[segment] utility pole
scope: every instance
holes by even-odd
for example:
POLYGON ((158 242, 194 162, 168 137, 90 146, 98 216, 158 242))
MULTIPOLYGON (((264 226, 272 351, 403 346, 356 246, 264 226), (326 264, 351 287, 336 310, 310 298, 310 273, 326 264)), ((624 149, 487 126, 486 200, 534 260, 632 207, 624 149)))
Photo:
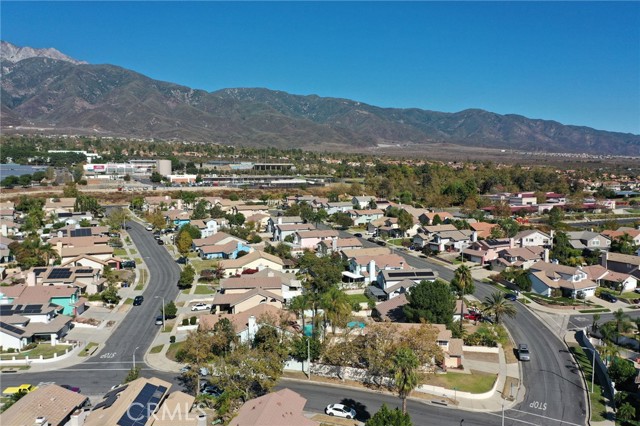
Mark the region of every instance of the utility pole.
POLYGON ((310 354, 310 339, 308 336, 307 341, 307 351, 308 355, 307 359, 308 363, 308 380, 311 380, 311 373, 310 354))

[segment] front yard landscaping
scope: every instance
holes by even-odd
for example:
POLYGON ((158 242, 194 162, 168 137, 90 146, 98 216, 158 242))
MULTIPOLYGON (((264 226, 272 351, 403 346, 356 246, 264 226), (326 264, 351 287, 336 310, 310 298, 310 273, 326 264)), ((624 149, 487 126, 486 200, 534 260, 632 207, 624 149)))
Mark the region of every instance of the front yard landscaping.
POLYGON ((213 294, 217 291, 208 285, 197 285, 196 284, 195 289, 193 294, 204 295, 209 294, 213 294))
MULTIPOLYGON (((589 392, 591 402, 591 422, 598 422, 606 420, 606 401, 602 394, 602 387, 595 382, 594 393, 589 392)), ((589 387, 589 391, 591 390, 592 363, 583 349, 579 346, 570 345, 570 350, 584 373, 586 381, 589 387)))
POLYGON ((179 342, 171 343, 166 353, 166 357, 169 359, 177 362, 176 357, 176 355, 184 345, 184 340, 183 342, 179 342))
POLYGON ((423 383, 423 384, 443 387, 449 389, 453 389, 455 388, 459 391, 474 393, 483 393, 491 390, 497 378, 495 374, 481 372, 472 370, 471 374, 461 373, 453 371, 450 371, 445 374, 427 375, 423 383))
POLYGON ((71 348, 67 345, 58 344, 57 346, 53 346, 49 344, 41 343, 32 349, 18 353, 12 353, 4 352, 0 355, 0 359, 5 360, 10 360, 14 357, 17 359, 24 359, 28 356, 30 359, 39 358, 42 356, 46 359, 51 358, 56 354, 59 356, 64 354, 67 348, 71 348))

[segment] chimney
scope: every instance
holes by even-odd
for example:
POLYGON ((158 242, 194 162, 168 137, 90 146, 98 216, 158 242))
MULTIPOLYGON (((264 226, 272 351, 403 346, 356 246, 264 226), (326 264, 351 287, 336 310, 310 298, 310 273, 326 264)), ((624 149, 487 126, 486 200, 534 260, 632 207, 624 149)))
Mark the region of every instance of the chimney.
POLYGON ((60 230, 58 230, 57 235, 58 238, 62 238, 63 236, 63 232, 60 230))
POLYGON ((371 285, 374 281, 376 276, 375 277, 376 269, 375 262, 372 258, 372 261, 371 259, 368 266, 369 272, 369 282, 371 285))
POLYGON ((277 224, 280 225, 282 224, 282 218, 280 215, 277 219, 277 224))
POLYGON ((248 333, 249 339, 253 339, 256 334, 257 330, 256 317, 252 315, 248 318, 248 333))
POLYGON ((37 416, 34 423, 35 426, 48 426, 49 424, 46 419, 46 418, 42 416, 37 416))
POLYGON ((337 238, 332 238, 332 243, 331 241, 332 248, 332 252, 337 252, 337 242, 338 238, 336 237, 337 238))
POLYGON ((207 415, 205 414, 199 414, 197 418, 197 422, 196 425, 199 426, 207 426, 207 415))
POLYGON ((27 273, 26 282, 28 287, 29 286, 35 286, 36 284, 36 277, 35 272, 31 271, 27 273))
POLYGON ((5 237, 9 236, 8 235, 8 230, 7 225, 3 223, 1 226, 0 230, 0 234, 5 237))
POLYGON ((601 253, 601 264, 604 268, 608 269, 608 251, 605 251, 601 253))
POLYGON ((544 257, 543 258, 544 262, 548 263, 549 261, 549 249, 546 249, 545 247, 544 251, 544 255, 543 255, 544 257))
POLYGON ((215 235, 218 231, 218 226, 217 221, 214 221, 213 223, 212 230, 212 234, 215 235))
POLYGON ((274 277, 275 275, 273 271, 269 271, 267 275, 269 278, 274 277))
POLYGON ((477 238, 478 236, 477 231, 474 230, 471 235, 471 242, 477 242, 477 238))

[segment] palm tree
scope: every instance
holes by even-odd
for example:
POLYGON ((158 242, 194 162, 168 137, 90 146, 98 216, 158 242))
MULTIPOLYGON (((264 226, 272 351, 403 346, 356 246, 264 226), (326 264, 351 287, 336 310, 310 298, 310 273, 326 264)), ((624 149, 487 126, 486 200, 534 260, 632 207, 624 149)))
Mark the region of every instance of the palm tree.
POLYGON ((598 329, 598 322, 600 319, 601 318, 600 314, 597 313, 593 315, 592 330, 592 332, 598 329))
POLYGON ((484 303, 485 307, 483 311, 495 316, 496 323, 500 323, 500 319, 502 316, 515 317, 517 312, 515 307, 503 297, 503 295, 501 292, 497 291, 486 297, 484 303))
POLYGON ((599 352, 601 352, 604 359, 605 365, 608 367, 610 363, 610 360, 619 355, 619 350, 617 346, 608 341, 606 341, 604 346, 599 347, 599 352))
POLYGON ((303 332, 305 325, 305 317, 304 312, 306 308, 307 308, 309 304, 306 295, 300 295, 292 298, 289 304, 289 310, 295 312, 302 320, 302 326, 303 332))
POLYGON ((405 347, 399 347, 394 356, 394 365, 393 369, 395 381, 395 385, 399 395, 402 400, 402 412, 406 415, 406 400, 412 391, 418 384, 419 377, 417 372, 419 365, 419 361, 412 349, 405 347))
POLYGON ((41 257, 45 260, 45 265, 49 267, 49 263, 52 258, 58 258, 59 256, 58 252, 56 251, 50 243, 45 243, 47 244, 43 244, 36 248, 36 254, 41 257))
POLYGON ((628 322, 629 317, 621 310, 623 309, 619 309, 613 314, 615 319, 616 329, 616 344, 619 344, 619 339, 620 333, 624 332, 629 330, 631 326, 629 320, 628 322))
POLYGON ((464 298, 465 290, 473 281, 470 269, 465 265, 461 265, 455 270, 454 274, 454 278, 460 288, 460 297, 461 301, 460 310, 460 328, 461 334, 463 329, 463 320, 464 298))
POLYGON ((334 286, 333 286, 321 296, 321 305, 325 312, 327 318, 331 323, 333 335, 335 331, 337 325, 345 327, 351 315, 352 307, 348 297, 345 292, 334 286))

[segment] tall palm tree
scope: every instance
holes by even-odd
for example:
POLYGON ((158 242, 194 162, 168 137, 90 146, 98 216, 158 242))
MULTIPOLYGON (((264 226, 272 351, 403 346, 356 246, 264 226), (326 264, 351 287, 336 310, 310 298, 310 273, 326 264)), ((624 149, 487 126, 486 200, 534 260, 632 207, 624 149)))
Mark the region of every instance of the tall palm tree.
POLYGON ((305 295, 301 295, 293 298, 291 300, 288 307, 289 309, 301 317, 302 321, 302 328, 304 333, 305 319, 304 312, 309 305, 308 299, 305 295))
POLYGON ((335 334, 335 330, 337 325, 344 327, 347 323, 352 311, 352 306, 346 293, 333 285, 329 290, 322 295, 321 301, 321 305, 325 313, 327 318, 331 324, 333 334, 335 334))
POLYGON ((483 311, 495 316, 496 323, 500 323, 501 317, 505 316, 511 317, 515 317, 517 311, 513 304, 512 304, 506 300, 501 292, 498 291, 493 293, 485 298, 484 303, 485 307, 483 311))
POLYGON ((460 307, 460 330, 462 333, 463 327, 463 320, 464 300, 464 296, 466 288, 472 284, 473 280, 470 268, 465 265, 461 265, 455 270, 454 274, 454 278, 458 284, 460 288, 460 298, 461 302, 460 307))
POLYGON ((399 396, 402 400, 402 411, 404 415, 407 412, 406 405, 406 400, 414 388, 417 387, 419 379, 418 373, 419 361, 412 349, 405 347, 400 347, 396 352, 394 358, 394 367, 393 369, 395 381, 395 385, 399 396))
POLYGON ((615 320, 616 328, 616 344, 620 343, 619 342, 619 337, 621 333, 629 330, 631 326, 629 321, 629 317, 621 310, 623 309, 618 309, 613 315, 615 320))

